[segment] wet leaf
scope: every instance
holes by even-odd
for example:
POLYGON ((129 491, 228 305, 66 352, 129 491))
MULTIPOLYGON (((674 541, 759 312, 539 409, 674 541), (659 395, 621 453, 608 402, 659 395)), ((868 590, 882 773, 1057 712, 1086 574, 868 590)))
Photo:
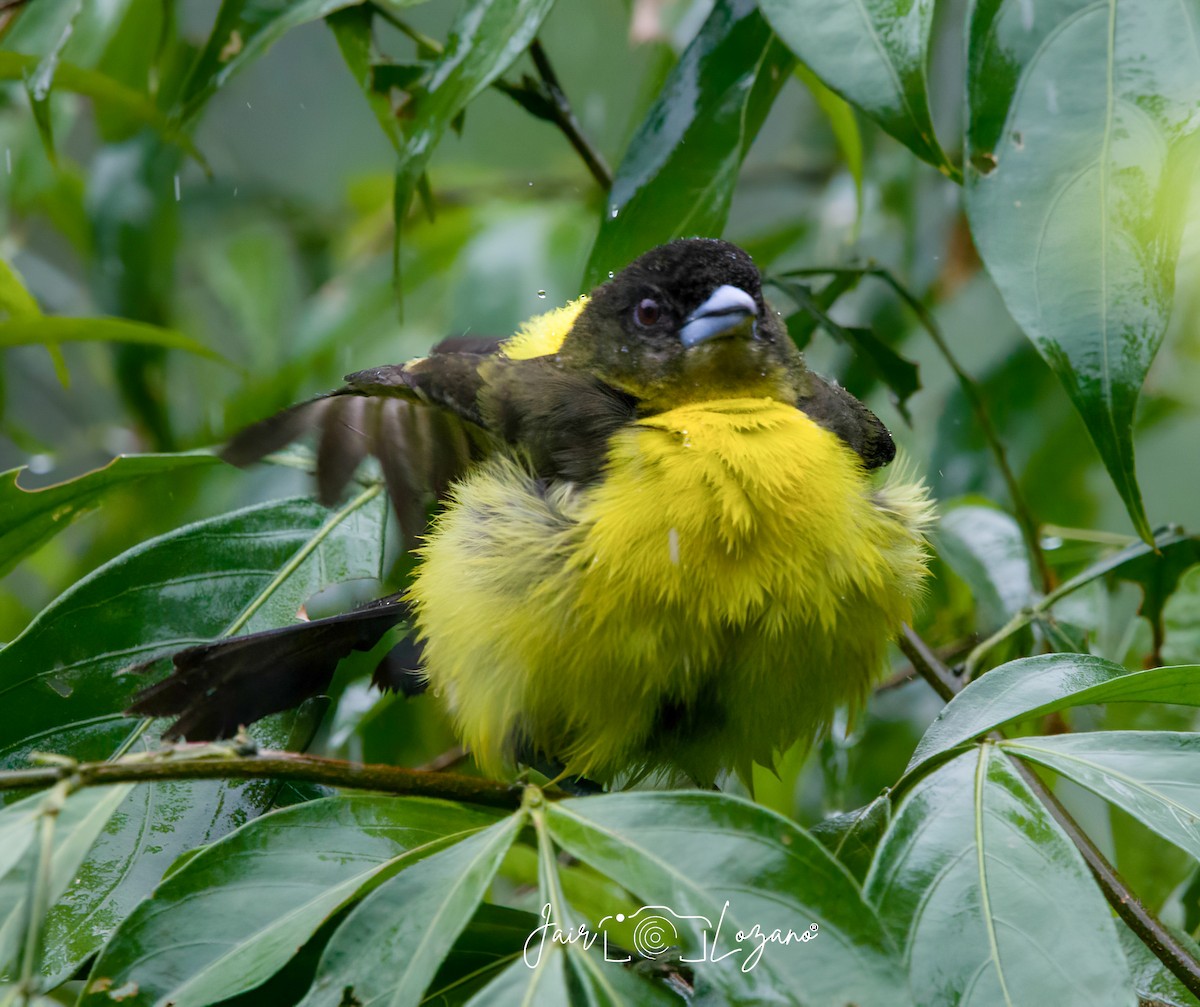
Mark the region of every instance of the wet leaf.
POLYGON ((680 236, 720 236, 727 217, 740 166, 794 63, 792 56, 773 34, 752 0, 717 0, 712 12, 673 69, 628 146, 617 171, 584 276, 583 288, 591 289, 651 247, 680 236))
MULTIPOLYGON (((788 820, 743 801, 717 793, 628 793, 550 803, 545 809, 546 822, 556 844, 618 883, 649 906, 670 911, 659 913, 677 930, 687 958, 710 957, 695 967, 699 975, 738 1003, 786 989, 803 1002, 898 1006, 908 1002, 898 959, 854 881, 819 843, 788 820), (753 937, 738 943, 737 931, 750 934, 755 923, 768 933, 777 928, 799 934, 816 923, 820 933, 813 942, 758 946, 753 937)), ((611 911, 635 912, 636 904, 611 911)))
POLYGON ((1111 914, 1080 854, 1002 754, 989 744, 966 752, 917 784, 901 803, 881 844, 864 888, 894 938, 903 945, 915 1001, 925 1007, 991 1007, 996 1004, 1085 1003, 1099 1007, 1133 1007, 1132 986, 1111 914))
POLYGON ((0 323, 0 348, 24 345, 54 345, 71 342, 110 342, 134 344, 181 350, 219 361, 224 359, 220 354, 187 335, 169 328, 120 318, 46 317, 11 319, 0 323))
POLYGON ((375 889, 350 914, 339 927, 323 954, 315 982, 301 1007, 322 1007, 349 987, 357 999, 366 1004, 386 996, 389 1007, 421 1004, 424 992, 458 936, 474 914, 505 856, 526 819, 520 812, 413 864, 375 889))
POLYGON ((1035 600, 1030 561, 1019 526, 1013 517, 995 507, 966 503, 945 509, 937 528, 936 539, 939 554, 959 577, 970 587, 977 606, 980 634, 987 635, 998 629, 1035 600))
POLYGON ((814 0, 760 0, 764 17, 797 57, 829 87, 872 118, 916 154, 952 178, 958 174, 938 145, 929 112, 927 72, 930 34, 935 8, 934 0, 908 0, 899 4, 876 0, 830 4, 814 0))
POLYGON ((0 474, 0 577, 11 570, 22 558, 31 553, 79 517, 98 505, 110 490, 134 481, 155 477, 168 477, 183 469, 217 465, 219 460, 206 450, 179 454, 119 456, 101 468, 65 482, 35 490, 25 490, 20 484, 21 467, 0 474))
POLYGON ((1200 735, 1165 731, 1130 731, 1095 732, 1024 738, 1001 743, 1001 747, 1012 754, 1054 770, 1128 812, 1153 831, 1195 857, 1200 858, 1200 756, 1200 735))
POLYGON ((491 824, 496 816, 444 802, 365 795, 326 798, 265 815, 206 848, 173 874, 120 925, 93 967, 82 1006, 111 1004, 106 989, 136 982, 138 993, 125 1002, 131 1007, 168 1002, 180 1007, 201 1007, 255 987, 279 970, 326 919, 412 861, 491 824), (209 935, 203 942, 191 939, 199 932, 209 935))
POLYGON ((1200 706, 1200 665, 1159 668, 1147 671, 1133 671, 1099 657, 1081 654, 1051 654, 1020 659, 996 667, 968 685, 946 705, 921 740, 905 772, 907 776, 961 744, 1011 722, 1035 717, 1057 710, 1095 703, 1120 702, 1152 702, 1200 706))
POLYGON ((977 247, 1008 308, 1062 382, 1091 435, 1139 535, 1149 541, 1150 531, 1136 478, 1131 427, 1138 394, 1170 319, 1179 242, 1198 150, 1195 117, 1200 106, 1200 12, 1194 4, 1168 5, 1149 0, 1104 4, 1073 0, 1044 5, 977 0, 968 18, 967 207, 977 247))

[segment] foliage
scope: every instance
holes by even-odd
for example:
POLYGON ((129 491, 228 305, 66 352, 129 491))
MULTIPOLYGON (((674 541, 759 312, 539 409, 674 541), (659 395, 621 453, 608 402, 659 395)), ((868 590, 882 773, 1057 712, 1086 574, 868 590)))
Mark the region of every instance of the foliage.
POLYGON ((208 11, 176 0, 0 0, 0 465, 0 693, 0 1003, 163 1004, 860 1004, 1197 1004, 1200 919, 1200 545, 1195 494, 1200 242, 1194 203, 1200 116, 1200 1, 819 3, 815 0, 461 0, 225 0, 208 11), (419 354, 447 331, 510 332, 523 317, 576 296, 658 242, 692 233, 729 236, 754 254, 810 363, 873 404, 940 498, 934 579, 913 639, 860 721, 723 793, 647 790, 565 799, 552 785, 466 790, 433 773, 443 798, 366 794, 347 770, 305 760, 290 779, 255 773, 253 745, 419 767, 453 744, 434 703, 369 697, 370 654, 346 659, 325 700, 261 723, 240 745, 158 752, 158 725, 121 714, 145 679, 127 670, 191 643, 343 609, 402 583, 409 567, 375 472, 364 468, 343 505, 330 511, 307 499, 303 451, 248 475, 228 471, 209 449, 235 429, 365 366, 419 354))

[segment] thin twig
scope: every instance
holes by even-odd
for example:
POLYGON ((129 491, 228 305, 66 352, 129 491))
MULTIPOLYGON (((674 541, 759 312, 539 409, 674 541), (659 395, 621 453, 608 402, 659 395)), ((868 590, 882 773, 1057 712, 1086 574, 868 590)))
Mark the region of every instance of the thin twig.
POLYGON ((1015 515, 1045 592, 1052 589, 1053 578, 1041 545, 1039 529, 1007 458, 1006 450, 990 418, 978 384, 965 370, 954 355, 932 313, 887 269, 874 265, 863 267, 831 267, 789 270, 784 275, 792 276, 839 275, 873 276, 885 282, 912 310, 955 375, 989 447, 995 457, 1011 499, 1015 515))
POLYGON ((961 682, 921 637, 907 625, 903 625, 900 637, 896 642, 899 648, 909 659, 917 673, 928 682, 943 700, 950 701, 963 686, 961 682))
POLYGON ((531 45, 529 51, 555 113, 553 120, 580 156, 593 177, 605 192, 611 190, 613 183, 613 175, 601 152, 595 148, 583 132, 579 122, 539 39, 535 39, 531 45))
POLYGON ((130 782, 141 783, 185 779, 248 779, 267 778, 300 781, 401 795, 434 797, 500 808, 517 808, 521 802, 521 788, 481 778, 374 764, 363 764, 281 751, 265 750, 249 755, 219 754, 215 757, 190 758, 186 747, 174 752, 132 756, 113 762, 96 762, 31 768, 0 773, 0 791, 27 788, 45 788, 77 772, 83 786, 130 782))
MULTIPOLYGON (((1136 896, 1083 830, 1036 774, 1018 758, 1008 757, 1030 788, 1077 848, 1111 907, 1159 960, 1191 992, 1200 996, 1200 964, 1192 954, 1136 896)), ((906 625, 898 644, 922 675, 943 698, 951 698, 963 687, 926 643, 906 625)), ((988 735, 995 740, 1004 740, 996 731, 988 735)))

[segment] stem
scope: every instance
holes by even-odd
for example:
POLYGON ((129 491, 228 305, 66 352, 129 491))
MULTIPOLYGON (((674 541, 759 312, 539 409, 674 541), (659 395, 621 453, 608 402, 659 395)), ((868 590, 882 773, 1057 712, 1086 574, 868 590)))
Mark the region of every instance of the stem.
POLYGON ((938 695, 947 702, 955 696, 963 687, 962 683, 938 657, 930 647, 907 625, 903 625, 901 635, 896 641, 899 648, 908 658, 919 675, 926 680, 938 695))
POLYGON ((553 121, 578 153, 595 180, 606 193, 612 189, 613 175, 602 154, 595 148, 582 131, 580 124, 539 39, 534 39, 529 51, 555 115, 553 121))
POLYGON ((1041 546, 1038 525, 1031 512, 1007 459, 1006 450, 988 414, 978 383, 968 374, 955 357, 931 312, 885 268, 871 265, 863 268, 820 268, 789 270, 785 275, 801 276, 824 275, 843 275, 872 276, 885 282, 912 310, 953 372, 996 460, 1011 498, 1014 514, 1022 531, 1026 546, 1038 570, 1043 591, 1050 591, 1053 578, 1041 546))
POLYGON ((199 746, 207 750, 198 756, 188 757, 187 746, 167 752, 130 756, 118 761, 32 768, 0 773, 0 791, 51 786, 76 773, 82 785, 102 785, 126 782, 142 783, 186 779, 247 779, 268 778, 300 781, 400 795, 433 797, 513 810, 521 805, 521 788, 490 780, 449 773, 427 772, 383 765, 363 764, 267 749, 252 755, 235 755, 236 748, 221 746, 199 746))
MULTIPOLYGON (((500 78, 492 82, 491 86, 524 107, 523 99, 531 94, 544 100, 549 113, 547 120, 556 125, 580 156, 591 175, 606 193, 611 189, 613 182, 612 172, 602 154, 586 136, 539 40, 534 39, 529 51, 541 79, 539 88, 527 78, 525 86, 513 84, 500 78)), ((417 44, 441 57, 446 49, 441 43, 415 29, 382 4, 372 4, 375 13, 417 44)))
POLYGON ((1111 907, 1167 969, 1193 994, 1200 996, 1200 964, 1192 954, 1133 892, 1070 814, 1036 774, 1018 759, 1012 758, 1012 762, 1026 782, 1080 852, 1111 907))

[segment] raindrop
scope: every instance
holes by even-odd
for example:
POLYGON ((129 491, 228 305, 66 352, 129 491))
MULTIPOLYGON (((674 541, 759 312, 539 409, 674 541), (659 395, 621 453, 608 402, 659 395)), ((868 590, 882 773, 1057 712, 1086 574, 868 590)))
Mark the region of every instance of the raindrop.
POLYGON ((607 275, 610 280, 614 277, 614 271, 609 270, 607 275))
POLYGON ((1061 548, 1063 544, 1063 539, 1058 536, 1046 536, 1041 539, 1041 545, 1044 550, 1051 551, 1061 548))
POLYGON ((177 174, 174 175, 174 195, 177 202, 181 200, 181 189, 180 176, 177 174))
POLYGON ((55 461, 53 456, 49 454, 41 453, 30 456, 27 466, 31 474, 40 475, 51 472, 55 467, 55 461))
POLYGON ((629 351, 628 346, 622 345, 619 350, 623 353, 628 353, 629 351))
POLYGON ((618 215, 618 207, 616 204, 612 204, 610 211, 610 216, 615 219, 618 215))
POLYGON ((540 299, 544 299, 547 295, 545 290, 537 290, 537 297, 540 299))
POLYGON ((246 102, 246 106, 248 109, 252 109, 251 103, 248 101, 246 102))

